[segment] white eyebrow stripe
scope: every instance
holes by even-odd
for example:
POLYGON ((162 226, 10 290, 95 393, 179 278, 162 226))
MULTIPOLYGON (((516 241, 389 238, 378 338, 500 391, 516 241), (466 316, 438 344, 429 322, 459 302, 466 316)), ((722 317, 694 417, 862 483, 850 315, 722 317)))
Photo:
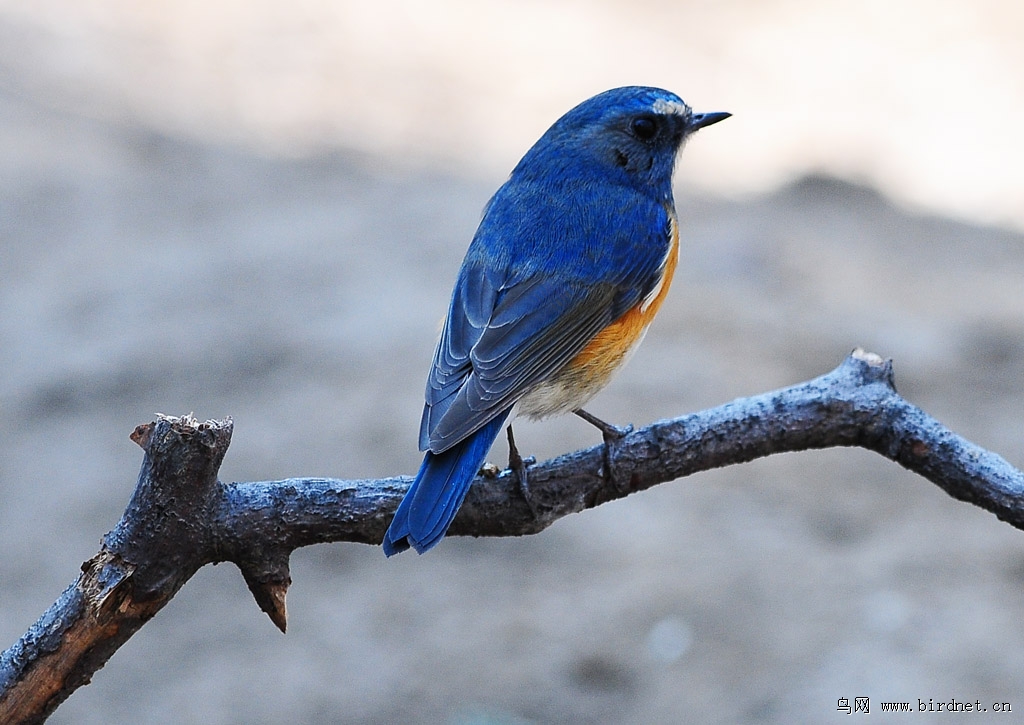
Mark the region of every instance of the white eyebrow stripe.
POLYGON ((653 103, 652 110, 659 114, 687 116, 691 114, 691 109, 685 103, 663 99, 658 99, 653 103))

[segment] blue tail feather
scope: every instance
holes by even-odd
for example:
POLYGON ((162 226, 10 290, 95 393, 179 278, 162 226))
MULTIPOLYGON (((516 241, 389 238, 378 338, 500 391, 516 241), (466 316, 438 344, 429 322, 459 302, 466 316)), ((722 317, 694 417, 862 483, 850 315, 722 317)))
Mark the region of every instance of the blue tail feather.
POLYGON ((411 547, 421 554, 433 547, 443 538, 463 502, 471 484, 484 461, 489 450, 508 416, 506 411, 458 444, 439 454, 427 452, 415 480, 397 509, 383 542, 384 553, 389 557, 411 547))

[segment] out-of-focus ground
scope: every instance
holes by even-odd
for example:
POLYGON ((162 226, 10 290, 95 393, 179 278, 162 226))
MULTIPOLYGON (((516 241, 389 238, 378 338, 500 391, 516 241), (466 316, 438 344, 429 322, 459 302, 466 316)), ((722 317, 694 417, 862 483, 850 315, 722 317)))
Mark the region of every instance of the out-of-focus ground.
MULTIPOLYGON (((127 434, 158 412, 235 418, 235 436, 221 475, 228 481, 317 474, 351 478, 413 472, 423 381, 452 280, 484 203, 522 151, 565 109, 594 92, 622 83, 652 83, 677 90, 696 107, 737 114, 694 139, 679 165, 677 200, 687 243, 670 299, 630 367, 590 407, 605 419, 640 424, 800 381, 833 368, 856 344, 894 359, 900 392, 973 441, 1024 465, 1024 252, 1022 108, 1021 12, 1013 3, 812 3, 808 2, 475 4, 339 3, 294 3, 0 3, 0 647, 14 642, 74 577, 124 510, 142 456, 127 434)), ((295 553, 287 637, 272 628, 231 566, 208 567, 53 716, 51 722, 783 723, 844 721, 836 700, 868 695, 876 721, 882 700, 1007 702, 1024 711, 1024 534, 868 452, 839 450, 788 455, 691 477, 564 520, 538 536, 504 540, 449 539, 427 556, 385 559, 374 546, 318 546, 295 553)), ((596 442, 594 431, 573 418, 518 427, 522 447, 542 458, 596 442)))

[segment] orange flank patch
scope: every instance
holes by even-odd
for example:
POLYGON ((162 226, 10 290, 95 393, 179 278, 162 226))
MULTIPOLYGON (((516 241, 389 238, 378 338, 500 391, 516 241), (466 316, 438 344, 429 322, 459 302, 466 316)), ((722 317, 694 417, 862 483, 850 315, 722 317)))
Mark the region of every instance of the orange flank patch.
POLYGON ((632 308, 598 334, 586 347, 571 360, 567 367, 584 380, 603 383, 627 358, 641 340, 647 328, 655 316, 666 296, 678 262, 679 250, 678 231, 673 214, 671 224, 671 242, 663 267, 663 276, 653 290, 636 306, 632 308))
POLYGON ((638 345, 665 298, 678 262, 678 234, 673 214, 670 229, 670 245, 662 266, 662 277, 652 290, 635 306, 598 334, 561 370, 526 393, 517 404, 517 413, 539 420, 550 415, 579 409, 610 381, 613 374, 628 358, 638 345))

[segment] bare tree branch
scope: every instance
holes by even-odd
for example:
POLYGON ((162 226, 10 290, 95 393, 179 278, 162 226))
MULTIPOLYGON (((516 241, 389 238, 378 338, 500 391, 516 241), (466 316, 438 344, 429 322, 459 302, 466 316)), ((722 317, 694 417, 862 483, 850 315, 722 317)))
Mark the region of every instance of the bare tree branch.
MULTIPOLYGON (((343 541, 379 544, 396 507, 412 481, 409 477, 368 480, 303 479, 223 484, 216 477, 231 438, 232 422, 163 417, 136 429, 131 438, 146 451, 136 489, 120 522, 104 539, 100 553, 82 565, 82 574, 16 644, 0 656, 0 723, 42 722, 58 705, 83 684, 205 564, 226 561, 237 563, 260 608, 284 631, 290 552, 308 544, 343 541)), ((1024 474, 1000 457, 965 440, 897 394, 890 362, 858 349, 831 373, 800 384, 652 425, 628 434, 608 453, 613 475, 605 475, 600 445, 556 458, 530 468, 531 503, 527 504, 509 471, 476 480, 448 535, 507 536, 536 533, 562 517, 680 477, 781 452, 840 446, 857 446, 872 450, 931 480, 955 498, 976 504, 1018 528, 1024 528, 1024 474)))

